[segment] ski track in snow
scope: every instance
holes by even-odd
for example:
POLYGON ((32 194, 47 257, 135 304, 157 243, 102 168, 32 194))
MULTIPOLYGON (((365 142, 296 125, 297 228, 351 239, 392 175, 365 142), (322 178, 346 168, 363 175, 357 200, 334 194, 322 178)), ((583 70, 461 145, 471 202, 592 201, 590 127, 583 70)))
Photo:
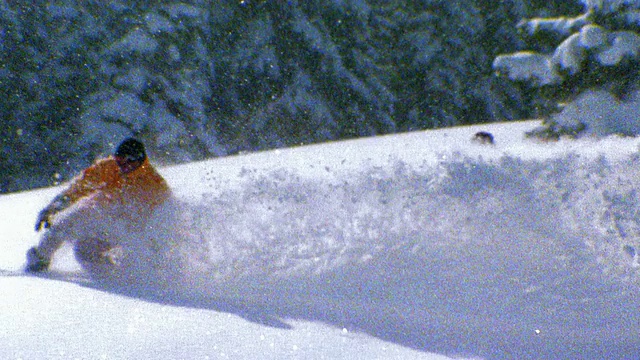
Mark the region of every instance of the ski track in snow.
POLYGON ((397 154, 350 167, 344 165, 346 157, 326 159, 323 165, 290 166, 291 155, 284 166, 244 167, 234 172, 215 161, 196 173, 187 166, 164 170, 178 197, 158 210, 140 233, 101 213, 101 225, 91 231, 105 231, 125 248, 122 273, 102 273, 96 268, 97 279, 84 285, 158 302, 234 312, 261 324, 287 328, 287 319, 312 320, 361 331, 392 342, 430 352, 490 358, 632 358, 640 352, 638 300, 639 271, 636 251, 640 246, 640 203, 635 185, 640 177, 640 157, 635 153, 564 152, 549 156, 528 156, 487 148, 483 157, 452 151, 421 156, 397 154))

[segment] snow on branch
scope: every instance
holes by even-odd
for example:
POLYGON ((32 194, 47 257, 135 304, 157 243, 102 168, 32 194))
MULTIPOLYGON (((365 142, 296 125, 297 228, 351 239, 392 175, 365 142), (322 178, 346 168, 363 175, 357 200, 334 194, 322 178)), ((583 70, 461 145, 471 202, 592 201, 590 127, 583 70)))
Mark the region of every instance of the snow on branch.
POLYGON ((537 18, 529 20, 525 20, 520 22, 517 27, 519 30, 525 32, 529 36, 533 36, 541 32, 555 33, 559 35, 568 36, 587 24, 588 24, 588 13, 575 18, 559 17, 561 18, 537 18))
POLYGON ((551 60, 549 56, 532 52, 520 52, 510 55, 503 55, 499 56, 494 60, 493 67, 498 74, 508 76, 510 80, 519 81, 529 81, 539 86, 559 83, 561 78, 551 67, 551 60))
POLYGON ((640 7, 640 1, 636 0, 580 0, 588 9, 592 9, 600 13, 605 14, 609 14, 622 11, 623 10, 631 8, 636 8, 640 7))
POLYGON ((610 45, 596 56, 596 58, 601 64, 609 66, 616 65, 626 58, 633 58, 637 60, 640 48, 640 36, 632 32, 627 31, 613 32, 609 35, 610 41, 610 45))

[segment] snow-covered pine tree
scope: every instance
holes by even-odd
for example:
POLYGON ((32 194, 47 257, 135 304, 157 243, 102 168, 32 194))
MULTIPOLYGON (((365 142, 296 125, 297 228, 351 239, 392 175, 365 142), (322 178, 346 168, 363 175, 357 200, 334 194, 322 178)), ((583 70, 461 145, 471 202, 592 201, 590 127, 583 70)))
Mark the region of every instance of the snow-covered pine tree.
POLYGON ((577 17, 537 18, 522 21, 517 27, 524 36, 538 42, 539 51, 525 51, 499 56, 494 60, 493 66, 497 74, 506 76, 513 81, 528 83, 539 90, 539 94, 556 105, 547 115, 544 128, 533 131, 531 135, 555 138, 564 135, 586 134, 600 136, 611 134, 635 135, 640 134, 640 53, 640 0, 580 0, 584 7, 584 12, 577 17), (549 53, 549 45, 554 46, 549 53))

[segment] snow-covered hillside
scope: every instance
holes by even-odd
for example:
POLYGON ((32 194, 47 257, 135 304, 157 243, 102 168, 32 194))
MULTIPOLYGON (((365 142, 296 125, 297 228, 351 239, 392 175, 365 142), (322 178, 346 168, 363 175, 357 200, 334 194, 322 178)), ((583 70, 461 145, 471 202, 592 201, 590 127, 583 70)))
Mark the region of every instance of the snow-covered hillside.
POLYGON ((123 263, 126 273, 96 281, 82 272, 67 248, 56 258, 53 273, 40 277, 22 275, 25 251, 39 240, 32 229, 37 212, 60 188, 0 196, 1 269, 0 358, 93 358, 376 359, 447 358, 636 359, 640 356, 639 267, 636 250, 640 248, 640 203, 636 184, 640 176, 637 138, 623 138, 535 143, 524 139, 522 133, 537 126, 537 121, 447 129, 326 144, 224 158, 161 169, 178 198, 155 213, 145 233, 121 232, 121 221, 108 218, 90 226, 92 235, 106 229, 125 247, 123 263), (469 140, 478 129, 494 133, 496 145, 480 145, 469 140))

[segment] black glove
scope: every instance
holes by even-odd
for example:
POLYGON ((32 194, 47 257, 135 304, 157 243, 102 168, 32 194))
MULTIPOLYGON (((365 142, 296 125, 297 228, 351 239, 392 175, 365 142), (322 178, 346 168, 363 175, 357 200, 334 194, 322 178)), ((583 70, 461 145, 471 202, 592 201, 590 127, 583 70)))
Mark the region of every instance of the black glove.
POLYGON ((44 209, 38 214, 38 215, 35 227, 35 231, 39 231, 43 228, 45 228, 46 229, 50 227, 50 221, 52 214, 52 209, 48 207, 44 209))
POLYGON ((35 227, 35 231, 39 231, 43 228, 48 229, 50 226, 51 220, 54 215, 59 212, 67 208, 70 204, 70 200, 68 196, 63 193, 56 196, 49 205, 42 210, 38 215, 35 227))

